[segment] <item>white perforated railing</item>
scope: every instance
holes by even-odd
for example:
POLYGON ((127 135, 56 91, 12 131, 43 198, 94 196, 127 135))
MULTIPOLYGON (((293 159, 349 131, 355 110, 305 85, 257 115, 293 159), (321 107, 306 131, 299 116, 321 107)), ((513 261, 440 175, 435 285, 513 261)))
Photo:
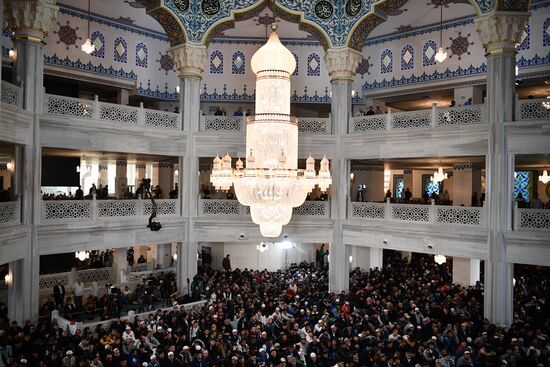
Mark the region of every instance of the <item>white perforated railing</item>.
MULTIPOLYGON (((250 215, 250 211, 249 207, 241 205, 238 200, 214 199, 199 199, 199 217, 245 217, 250 215)), ((306 201, 301 206, 293 209, 293 216, 303 217, 330 218, 330 202, 326 201, 306 201)))
POLYGON ((18 107, 22 107, 23 101, 22 91, 21 87, 15 85, 1 80, 0 89, 1 87, 0 96, 1 94, 0 101, 3 103, 18 107))
POLYGON ((550 209, 538 209, 522 208, 518 208, 516 203, 514 210, 514 231, 550 231, 550 209))
POLYGON ((0 202, 0 227, 11 226, 20 224, 20 201, 0 202))
POLYGON ((550 120, 550 99, 527 99, 525 100, 518 100, 516 110, 516 121, 523 120, 550 120))
MULTIPOLYGON (((245 131, 246 123, 246 116, 230 116, 208 115, 201 115, 200 122, 200 131, 208 133, 220 133, 243 132, 245 131)), ((309 117, 302 118, 298 118, 298 128, 300 133, 311 134, 331 134, 331 121, 330 117, 325 118, 309 117)))
POLYGON ((350 202, 348 213, 348 219, 359 219, 383 221, 396 222, 405 222, 457 226, 469 226, 485 228, 485 209, 481 207, 473 207, 429 205, 403 204, 393 203, 350 202))
MULTIPOLYGON (((41 223, 70 223, 74 222, 85 223, 92 223, 100 221, 127 220, 143 220, 148 218, 151 212, 152 205, 150 201, 146 200, 97 200, 48 200, 42 201, 41 212, 41 223)), ((177 199, 160 199, 155 201, 157 202, 157 215, 160 217, 179 217, 179 204, 177 199)))
POLYGON ((180 114, 176 113, 146 109, 141 106, 137 107, 100 102, 97 99, 97 95, 94 100, 89 100, 46 94, 44 100, 44 111, 46 114, 59 115, 83 119, 103 121, 116 124, 132 125, 153 128, 181 129, 181 118, 180 114))
POLYGON ((446 108, 438 108, 434 105, 431 109, 392 113, 390 109, 386 114, 382 114, 365 116, 357 116, 350 118, 349 133, 367 133, 380 132, 397 129, 410 129, 439 127, 480 124, 486 122, 484 105, 476 105, 446 108))

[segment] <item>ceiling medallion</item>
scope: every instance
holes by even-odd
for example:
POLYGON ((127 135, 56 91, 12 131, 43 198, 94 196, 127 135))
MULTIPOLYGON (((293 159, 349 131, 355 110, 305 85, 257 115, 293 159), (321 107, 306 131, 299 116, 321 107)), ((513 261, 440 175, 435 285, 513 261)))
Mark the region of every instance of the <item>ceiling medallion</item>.
POLYGON ((321 0, 316 3, 315 8, 315 13, 318 18, 323 19, 329 19, 333 14, 333 6, 329 1, 323 0, 321 0))
POLYGON ((182 12, 184 12, 188 10, 189 6, 189 0, 174 0, 174 4, 177 9, 182 12))
POLYGON ((218 0, 203 0, 201 4, 201 9, 203 13, 209 16, 212 16, 216 14, 220 11, 220 1, 218 0))
POLYGON ((346 14, 351 17, 353 17, 358 14, 361 9, 362 5, 362 0, 348 0, 346 3, 345 8, 346 14))
POLYGON ((293 55, 280 41, 273 26, 273 31, 266 44, 255 53, 251 60, 251 67, 256 76, 256 86, 255 115, 247 117, 246 134, 246 152, 250 152, 245 165, 239 157, 233 169, 231 158, 228 153, 222 158, 214 157, 211 181, 217 190, 229 190, 233 184, 236 196, 241 204, 250 207, 252 221, 260 226, 262 237, 277 237, 281 234, 282 226, 288 224, 292 216, 293 208, 303 204, 308 193, 317 185, 322 192, 326 191, 332 182, 328 160, 325 156, 320 163, 318 174, 315 169, 315 159, 310 155, 306 161, 306 169, 298 169, 298 120, 290 115, 290 100, 291 86, 290 77, 297 66, 293 55))

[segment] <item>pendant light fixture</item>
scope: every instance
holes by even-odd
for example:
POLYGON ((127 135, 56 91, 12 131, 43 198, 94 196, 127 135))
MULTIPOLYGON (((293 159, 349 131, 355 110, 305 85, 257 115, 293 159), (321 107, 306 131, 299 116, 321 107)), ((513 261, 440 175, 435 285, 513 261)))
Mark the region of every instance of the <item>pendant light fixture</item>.
POLYGON ((541 174, 538 178, 538 180, 544 184, 548 184, 546 183, 550 182, 550 177, 547 170, 544 170, 542 176, 541 174))
POLYGON ((447 58, 447 52, 444 51, 442 43, 442 20, 443 2, 440 8, 440 41, 438 50, 435 56, 434 57, 436 61, 440 63, 444 62, 447 58))
POLYGON ((90 17, 91 11, 90 13, 91 0, 88 0, 88 15, 87 34, 87 38, 84 44, 82 44, 81 49, 81 50, 87 54, 90 54, 95 51, 95 47, 92 43, 90 38, 90 17))

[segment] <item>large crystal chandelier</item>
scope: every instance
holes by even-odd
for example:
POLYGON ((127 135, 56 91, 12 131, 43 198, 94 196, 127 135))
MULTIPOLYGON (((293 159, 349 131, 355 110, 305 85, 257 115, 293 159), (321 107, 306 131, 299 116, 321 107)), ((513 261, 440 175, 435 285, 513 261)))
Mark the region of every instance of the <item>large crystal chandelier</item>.
POLYGON ((211 182, 217 190, 229 190, 233 184, 237 198, 242 205, 249 206, 253 222, 260 225, 261 234, 265 237, 279 237, 282 227, 290 221, 293 208, 302 205, 308 193, 317 185, 322 192, 326 191, 332 182, 329 167, 329 162, 326 156, 322 159, 318 175, 315 170, 315 160, 310 154, 306 161, 306 170, 298 169, 298 120, 290 115, 290 93, 291 89, 290 76, 294 71, 296 66, 295 58, 289 50, 280 43, 274 24, 273 31, 266 44, 253 55, 251 62, 252 71, 256 74, 256 87, 255 116, 248 116, 246 131, 246 168, 240 158, 232 169, 231 157, 227 154, 222 158, 218 157, 214 158, 211 182))

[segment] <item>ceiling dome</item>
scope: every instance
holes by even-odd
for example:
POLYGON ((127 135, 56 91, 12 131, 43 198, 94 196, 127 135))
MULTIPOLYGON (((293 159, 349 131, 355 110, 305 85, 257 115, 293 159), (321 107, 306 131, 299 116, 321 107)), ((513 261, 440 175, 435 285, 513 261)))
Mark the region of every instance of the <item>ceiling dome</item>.
POLYGON ((271 34, 266 44, 259 49, 253 56, 251 60, 251 65, 252 71, 256 74, 261 71, 266 70, 281 70, 286 71, 290 74, 292 74, 296 67, 296 62, 293 54, 281 43, 275 30, 271 34))

